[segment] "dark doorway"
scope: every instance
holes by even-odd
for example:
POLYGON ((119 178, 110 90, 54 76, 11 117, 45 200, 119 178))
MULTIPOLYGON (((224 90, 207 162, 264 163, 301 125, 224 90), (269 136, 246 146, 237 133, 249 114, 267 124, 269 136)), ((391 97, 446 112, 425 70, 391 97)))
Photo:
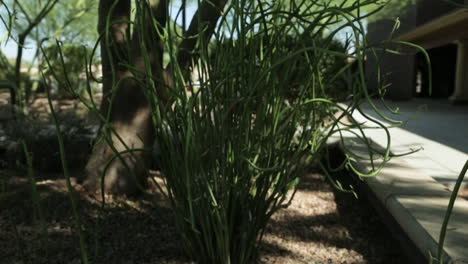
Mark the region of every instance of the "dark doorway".
POLYGON ((456 66, 457 48, 457 44, 449 44, 447 45, 427 50, 431 61, 432 77, 432 93, 429 92, 429 76, 428 65, 426 60, 424 54, 420 53, 417 54, 416 87, 414 91, 414 96, 417 97, 443 98, 447 98, 453 94, 455 86, 455 78, 456 66))

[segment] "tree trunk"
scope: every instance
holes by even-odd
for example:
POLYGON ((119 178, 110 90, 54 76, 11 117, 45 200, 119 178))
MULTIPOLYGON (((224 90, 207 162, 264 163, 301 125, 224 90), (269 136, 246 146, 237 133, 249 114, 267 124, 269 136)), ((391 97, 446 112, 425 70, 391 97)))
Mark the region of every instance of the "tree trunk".
MULTIPOLYGON (((86 166, 86 177, 85 186, 91 190, 98 190, 102 188, 108 193, 133 194, 139 192, 145 185, 148 166, 151 160, 151 148, 154 143, 154 132, 151 114, 151 109, 141 85, 134 79, 135 75, 122 64, 130 65, 143 71, 146 66, 141 49, 142 45, 146 47, 152 74, 154 78, 160 80, 157 84, 157 92, 162 101, 166 101, 165 88, 172 87, 169 72, 171 67, 163 69, 162 61, 163 47, 154 26, 153 18, 159 27, 164 27, 166 23, 166 0, 140 2, 148 4, 147 8, 137 10, 133 35, 130 37, 128 20, 130 20, 131 0, 99 0, 99 17, 98 30, 100 34, 104 34, 101 39, 101 48, 103 79, 103 99, 100 110, 101 114, 108 117, 109 128, 105 124, 101 130, 100 135, 92 154, 86 166), (111 133, 113 129, 117 134, 111 133)), ((180 46, 183 50, 180 54, 181 67, 187 67, 193 56, 196 42, 193 38, 201 27, 199 21, 209 24, 208 30, 204 30, 204 38, 209 39, 227 0, 213 0, 214 5, 203 2, 192 21, 189 30, 180 46)))
POLYGON ((141 149, 151 144, 154 139, 148 105, 142 90, 138 86, 136 82, 126 77, 131 77, 121 63, 128 64, 130 55, 126 45, 130 40, 130 30, 129 23, 125 23, 130 19, 131 0, 100 0, 99 5, 99 12, 98 31, 101 36, 101 48, 103 80, 103 96, 100 109, 100 113, 107 118, 110 127, 102 126, 92 154, 86 166, 86 178, 85 186, 92 190, 99 190, 103 188, 105 192, 130 194, 138 192, 138 186, 144 186, 146 161, 148 160, 148 153, 141 151, 122 153, 119 158, 116 155, 129 149, 141 149), (112 92, 118 88, 118 92, 112 92))
POLYGON ((54 0, 46 3, 33 20, 29 20, 29 24, 27 26, 25 30, 18 35, 18 44, 17 55, 15 65, 15 70, 14 74, 15 78, 14 82, 16 87, 10 88, 10 96, 11 104, 14 105, 18 103, 20 104, 20 108, 26 106, 21 104, 25 103, 23 98, 17 98, 21 93, 21 67, 23 51, 24 45, 27 37, 30 33, 47 15, 52 10, 59 0, 54 0), (22 99, 24 101, 18 101, 22 99))

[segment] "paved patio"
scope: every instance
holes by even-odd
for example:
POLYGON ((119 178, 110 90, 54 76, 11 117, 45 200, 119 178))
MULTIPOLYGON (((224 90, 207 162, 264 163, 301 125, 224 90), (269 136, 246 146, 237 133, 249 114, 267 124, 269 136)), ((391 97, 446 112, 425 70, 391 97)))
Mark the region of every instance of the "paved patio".
MULTIPOLYGON (((445 100, 415 99, 407 102, 389 103, 392 108, 398 106, 400 115, 393 115, 387 110, 382 112, 394 119, 402 120, 413 118, 408 123, 399 128, 391 128, 391 153, 396 155, 420 148, 421 150, 410 155, 393 158, 377 177, 366 180, 371 190, 423 254, 427 256, 436 256, 440 230, 452 188, 463 166, 468 159, 468 106, 454 105, 445 100)), ((459 198, 456 202, 449 224, 444 249, 448 256, 447 263, 468 263, 468 200, 459 198)), ((381 129, 367 129, 366 133, 373 143, 379 146, 386 146, 388 142, 385 132, 381 129)), ((365 155, 366 151, 364 145, 351 134, 346 134, 345 147, 360 155, 365 155)), ((363 108, 366 114, 383 122, 382 118, 377 115, 368 105, 363 108)), ((357 161, 356 166, 365 171, 370 169, 370 161, 357 161)), ((356 113, 353 117, 359 122, 367 121, 362 115, 356 113)), ((466 186, 468 179, 465 179, 466 186)), ((375 165, 379 165, 378 160, 375 165)))
MULTIPOLYGON (((414 99, 411 101, 391 103, 388 104, 393 108, 399 107, 400 115, 393 115, 387 110, 383 111, 384 114, 399 120, 404 120, 411 119, 406 124, 399 129, 392 129, 393 140, 392 151, 406 151, 410 148, 424 148, 419 152, 424 158, 425 163, 417 162, 421 165, 426 165, 426 162, 432 163, 436 163, 443 168, 445 173, 430 173, 431 177, 440 182, 446 184, 453 184, 463 166, 468 159, 468 105, 454 105, 446 100, 414 99)), ((368 105, 364 108, 368 114, 380 120, 382 120, 368 105)))

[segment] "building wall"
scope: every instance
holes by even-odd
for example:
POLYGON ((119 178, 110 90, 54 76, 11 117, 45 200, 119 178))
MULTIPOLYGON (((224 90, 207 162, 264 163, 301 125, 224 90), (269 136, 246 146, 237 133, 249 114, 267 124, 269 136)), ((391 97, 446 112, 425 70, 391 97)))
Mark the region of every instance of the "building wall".
MULTIPOLYGON (((385 85, 390 85, 386 90, 385 97, 397 100, 406 100, 412 98, 413 90, 416 80, 415 78, 416 66, 415 54, 407 55, 401 55, 391 54, 387 52, 378 52, 377 58, 372 51, 368 51, 366 61, 366 74, 369 90, 375 93, 380 86, 385 85), (382 74, 380 84, 378 81, 378 69, 382 74)), ((382 41, 390 38, 390 33, 394 26, 396 20, 381 20, 368 24, 367 40, 371 46, 377 44, 382 41)), ((410 31, 415 27, 416 21, 416 9, 412 7, 404 13, 400 20, 400 27, 396 33, 399 34, 410 31)), ((393 50, 399 50, 403 53, 411 53, 412 50, 407 47, 400 45, 387 46, 393 50)))
MULTIPOLYGON (((418 70, 421 71, 421 56, 417 56, 417 49, 405 49, 401 47, 392 47, 410 53, 405 55, 381 54, 380 62, 377 61, 372 54, 368 53, 366 64, 366 72, 368 83, 368 87, 370 91, 375 91, 378 86, 376 75, 377 73, 377 65, 380 65, 381 71, 386 73, 384 76, 386 80, 387 84, 391 84, 386 95, 389 98, 397 100, 405 100, 413 98, 416 88, 416 74, 418 70)), ((457 7, 441 0, 417 0, 416 5, 407 10, 400 19, 401 26, 396 35, 405 33, 433 20, 456 10, 457 7)), ((434 90, 432 95, 439 97, 447 97, 453 90, 450 86, 454 86, 452 77, 456 62, 454 58, 457 54, 453 47, 449 49, 428 50, 434 64, 436 65, 432 65, 434 90), (450 54, 440 54, 446 51, 450 51, 450 54), (450 73, 446 72, 450 69, 450 73)), ((380 20, 368 25, 368 30, 367 37, 370 44, 377 43, 388 38, 394 22, 393 20, 380 20)), ((464 4, 468 5, 468 0, 450 0, 460 4, 464 4)))
MULTIPOLYGON (((418 26, 426 23, 441 16, 449 13, 456 10, 457 8, 456 6, 447 2, 440 0, 417 0, 416 5, 416 9, 417 17, 416 26, 418 26)), ((449 0, 455 3, 462 4, 468 4, 468 1, 464 0, 449 0)))
POLYGON ((417 59, 417 72, 419 72, 421 77, 420 84, 421 82, 421 90, 420 94, 415 94, 415 96, 436 98, 447 98, 453 94, 455 86, 456 59, 457 55, 457 44, 449 44, 443 46, 427 50, 427 52, 430 58, 432 74, 432 93, 429 93, 429 82, 428 67, 426 60, 422 54, 418 52, 417 59))

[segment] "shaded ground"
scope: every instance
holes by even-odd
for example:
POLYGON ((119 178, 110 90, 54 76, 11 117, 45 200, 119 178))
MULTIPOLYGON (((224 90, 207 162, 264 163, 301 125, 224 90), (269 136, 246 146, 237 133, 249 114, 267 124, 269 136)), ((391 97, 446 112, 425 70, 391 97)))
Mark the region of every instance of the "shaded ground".
MULTIPOLYGON (((75 99, 71 99, 56 97, 52 97, 52 104, 56 113, 62 124, 78 122, 79 119, 83 125, 99 125, 99 119, 82 103, 75 99)), ((18 114, 18 119, 21 120, 25 118, 36 123, 48 124, 52 124, 49 105, 47 97, 45 93, 37 93, 29 103, 25 115, 18 114)), ((13 109, 9 101, 9 93, 4 89, 0 91, 0 125, 13 121, 13 109)), ((102 98, 102 93, 97 93, 93 95, 93 99, 98 106, 102 98)), ((89 96, 84 95, 85 99, 89 96)))
MULTIPOLYGON (((268 228, 268 233, 265 240, 267 244, 274 245, 284 250, 285 255, 264 256, 264 263, 406 263, 405 256, 402 255, 401 250, 389 232, 380 220, 368 201, 356 199, 352 194, 338 191, 329 185, 321 174, 311 173, 305 176, 300 186, 292 205, 288 208, 277 213, 268 228)), ((270 252, 264 249, 264 253, 274 253, 274 251, 270 252)))
MULTIPOLYGON (((107 196, 108 202, 104 207, 96 198, 85 193, 79 185, 75 185, 81 224, 85 235, 89 258, 95 263, 182 263, 186 260, 173 224, 171 212, 156 192, 151 196, 143 196, 137 200, 127 199, 115 199, 107 196)), ((61 179, 56 179, 56 175, 51 175, 51 179, 39 181, 37 187, 40 197, 40 204, 42 215, 37 212, 31 198, 32 194, 30 186, 24 175, 10 176, 16 172, 8 171, 1 171, 1 179, 9 178, 8 182, 3 182, 3 190, 0 196, 0 252, 0 263, 80 263, 80 255, 79 238, 76 231, 72 208, 65 181, 61 179), (41 215, 44 223, 46 236, 41 232, 41 215)))
MULTIPOLYGON (((352 195, 339 192, 331 188, 321 174, 312 172, 305 176, 290 207, 275 214, 267 229, 264 239, 260 246, 259 264, 275 263, 407 263, 398 246, 367 201, 355 199, 352 195)), ((0 167, 0 263, 80 263, 80 253, 79 238, 65 181, 61 174, 53 174, 35 173, 40 204, 35 204, 32 198, 33 190, 28 180, 26 171, 19 169, 11 170, 0 167)), ((84 192, 80 185, 74 185, 76 198, 89 259, 94 263, 169 263, 180 264, 191 262, 183 251, 180 238, 175 229, 172 212, 156 188, 152 188, 149 193, 137 199, 108 198, 105 207, 97 199, 84 192)), ((46 98, 40 97, 31 106, 29 114, 46 123, 48 122, 46 98)), ((86 115, 81 106, 70 100, 55 100, 56 106, 64 114, 77 112, 86 115)), ((0 95, 0 120, 3 113, 8 115, 8 107, 0 95)), ((60 165, 54 163, 55 171, 59 170, 60 165)), ((72 177, 79 176, 77 171, 72 177)), ((51 158, 47 156, 49 166, 51 158)))
MULTIPOLYGON (((16 111, 16 118, 13 117, 13 108, 9 102, 9 94, 5 92, 0 91, 0 169, 9 168, 16 168, 18 164, 24 165, 26 162, 22 141, 26 143, 28 150, 33 156, 33 167, 41 171, 56 172, 61 172, 61 164, 57 136, 57 132, 51 116, 47 98, 44 93, 36 94, 25 112, 16 111)), ((82 169, 91 151, 94 138, 99 125, 97 118, 81 103, 77 100, 58 98, 53 98, 52 103, 54 108, 60 125, 65 146, 66 155, 69 162, 69 166, 82 169)), ((95 100, 99 102, 101 94, 97 94, 95 100)))
MULTIPOLYGON (((260 263, 407 263, 397 244, 366 201, 356 200, 353 196, 334 191, 319 173, 311 173, 306 175, 291 206, 274 215, 261 246, 260 263)), ((180 239, 175 229, 172 212, 154 187, 150 194, 137 199, 113 199, 108 196, 108 202, 103 208, 100 202, 82 191, 79 185, 75 185, 81 219, 90 258, 95 263, 190 263, 183 251, 180 239)), ((64 180, 57 179, 57 175, 43 176, 37 185, 40 196, 41 215, 35 212, 31 196, 31 188, 23 173, 12 171, 1 171, 2 187, 0 197, 0 263, 80 263, 79 240, 74 223, 70 200, 64 180), (47 235, 41 235, 40 216, 44 219, 44 225, 47 235)))

